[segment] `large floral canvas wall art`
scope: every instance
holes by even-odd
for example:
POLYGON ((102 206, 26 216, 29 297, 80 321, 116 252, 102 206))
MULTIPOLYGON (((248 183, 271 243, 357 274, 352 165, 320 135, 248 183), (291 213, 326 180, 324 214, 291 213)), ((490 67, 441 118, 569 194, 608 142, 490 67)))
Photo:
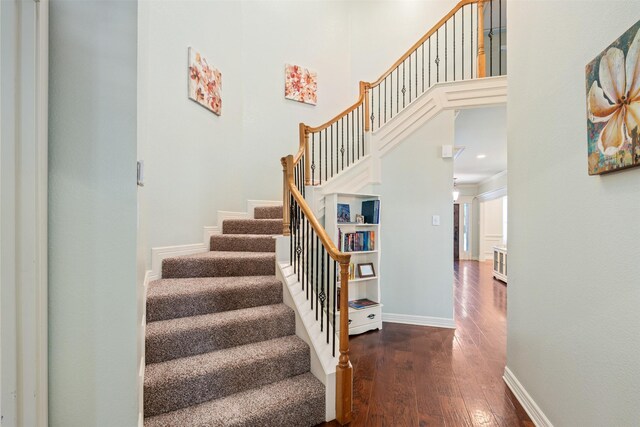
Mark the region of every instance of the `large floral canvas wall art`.
POLYGON ((588 149, 588 169, 591 176, 636 166, 640 166, 640 20, 586 66, 588 149))
POLYGON ((188 88, 189 98, 216 114, 220 117, 222 106, 222 79, 221 72, 209 64, 205 57, 201 53, 190 47, 189 50, 189 79, 188 88))
POLYGON ((315 105, 317 104, 317 73, 301 66, 286 64, 285 67, 285 98, 288 99, 304 103, 315 105))

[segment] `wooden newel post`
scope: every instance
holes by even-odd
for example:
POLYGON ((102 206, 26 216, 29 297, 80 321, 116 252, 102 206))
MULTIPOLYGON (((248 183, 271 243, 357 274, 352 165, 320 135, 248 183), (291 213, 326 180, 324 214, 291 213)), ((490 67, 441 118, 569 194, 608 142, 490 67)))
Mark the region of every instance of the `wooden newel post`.
POLYGON ((370 84, 365 82, 360 81, 360 94, 363 95, 364 111, 365 118, 364 119, 364 129, 367 133, 370 129, 370 107, 369 94, 370 84))
POLYGON ((484 0, 479 0, 478 3, 478 45, 478 61, 477 68, 478 66, 477 74, 480 79, 486 77, 486 64, 485 45, 484 22, 484 0))
POLYGON ((290 234, 289 226, 290 222, 290 193, 288 183, 288 178, 289 174, 288 167, 288 161, 291 156, 281 157, 281 163, 283 167, 283 236, 289 236, 290 234))
POLYGON ((348 291, 349 269, 349 260, 340 263, 341 288, 340 297, 340 314, 339 359, 336 371, 336 420, 342 425, 348 424, 352 419, 353 374, 353 370, 349 358, 349 328, 348 291))
POLYGON ((299 145, 304 154, 305 176, 304 181, 304 185, 311 185, 311 170, 309 161, 310 157, 309 138, 309 128, 303 123, 299 123, 299 145))

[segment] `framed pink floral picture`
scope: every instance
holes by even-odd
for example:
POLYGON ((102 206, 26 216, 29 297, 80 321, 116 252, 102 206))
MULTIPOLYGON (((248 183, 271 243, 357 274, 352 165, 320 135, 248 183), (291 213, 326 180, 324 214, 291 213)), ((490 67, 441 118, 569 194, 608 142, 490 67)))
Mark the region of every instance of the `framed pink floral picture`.
POLYGON ((288 99, 304 103, 315 105, 317 104, 317 73, 301 66, 286 64, 285 67, 285 98, 288 99))
POLYGON ((222 79, 221 72, 217 69, 209 64, 205 57, 201 53, 190 47, 189 50, 189 75, 188 92, 189 98, 211 111, 220 117, 222 106, 222 79))
POLYGON ((597 175, 640 165, 640 21, 638 21, 586 66, 586 71, 588 150, 588 170, 590 175, 597 175))

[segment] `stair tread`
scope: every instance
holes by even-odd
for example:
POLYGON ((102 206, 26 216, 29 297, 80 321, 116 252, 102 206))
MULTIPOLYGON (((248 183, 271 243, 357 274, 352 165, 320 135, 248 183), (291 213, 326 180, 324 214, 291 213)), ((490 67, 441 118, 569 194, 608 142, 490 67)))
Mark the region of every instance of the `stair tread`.
POLYGON ((278 337, 289 335, 295 332, 295 319, 293 310, 284 304, 274 304, 236 310, 163 320, 147 323, 146 332, 147 363, 150 364, 236 346, 278 337))
POLYGON ((276 284, 281 285, 281 281, 272 274, 267 276, 234 276, 212 277, 176 278, 160 279, 149 282, 147 293, 147 300, 156 298, 160 298, 176 296, 200 294, 205 293, 210 290, 215 290, 232 289, 238 287, 254 286, 276 284))
POLYGON ((324 421, 325 386, 309 372, 297 376, 238 393, 219 399, 212 400, 196 405, 159 415, 145 418, 144 423, 145 427, 166 427, 179 425, 192 427, 201 426, 241 426, 246 427, 255 425, 289 427, 313 426, 324 421))
POLYGON ((259 206, 254 208, 254 219, 282 219, 283 215, 283 205, 276 205, 274 206, 259 206))
POLYGON ((207 353, 146 365, 144 383, 145 387, 179 380, 189 376, 195 376, 202 375, 229 367, 235 367, 253 363, 266 358, 281 358, 288 353, 301 349, 305 349, 309 346, 295 334, 264 341, 223 349, 207 353))
POLYGON ((274 235, 268 234, 217 234, 210 237, 210 251, 235 251, 258 252, 275 252, 275 242, 274 235))
POLYGON ((168 258, 164 259, 162 265, 162 278, 171 278, 206 277, 251 276, 275 275, 275 252, 214 251, 200 253, 168 258))
POLYGON ((282 235, 283 218, 278 219, 231 219, 223 220, 222 230, 222 234, 230 234, 234 235, 239 234, 250 234, 273 235, 282 235))
POLYGON ((151 322, 241 309, 265 305, 277 304, 282 302, 282 282, 273 275, 268 276, 231 276, 161 279, 150 282, 147 293, 147 322, 151 322))

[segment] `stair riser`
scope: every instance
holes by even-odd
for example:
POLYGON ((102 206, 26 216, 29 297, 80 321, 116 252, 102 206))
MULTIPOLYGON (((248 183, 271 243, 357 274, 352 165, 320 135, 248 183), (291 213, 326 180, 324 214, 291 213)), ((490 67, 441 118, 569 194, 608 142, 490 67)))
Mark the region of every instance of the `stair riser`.
POLYGON ((275 255, 256 259, 249 260, 245 259, 227 259, 223 260, 203 258, 194 258, 186 259, 174 258, 164 259, 162 266, 162 278, 213 277, 246 276, 267 276, 275 274, 275 255))
POLYGON ((295 334, 295 315, 293 311, 286 311, 267 318, 261 317, 249 319, 237 319, 232 322, 223 323, 184 330, 178 329, 156 336, 147 336, 145 343, 146 351, 145 355, 147 364, 160 362, 182 357, 200 354, 217 350, 295 334))
POLYGON ((256 207, 254 210, 254 219, 283 219, 283 210, 282 206, 271 206, 269 207, 256 207))
POLYGON ((222 235, 212 236, 210 240, 210 251, 217 251, 248 252, 275 252, 275 239, 269 236, 266 236, 261 238, 255 237, 252 239, 244 239, 240 237, 243 235, 226 234, 228 235, 222 235))
POLYGON ((310 367, 310 356, 308 347, 290 351, 284 355, 279 354, 270 359, 261 359, 244 364, 234 366, 222 371, 209 373, 199 377, 183 378, 175 382, 164 384, 159 387, 145 387, 144 392, 145 406, 145 416, 152 416, 198 404, 209 400, 224 397, 242 391, 285 379, 289 377, 299 375, 309 371, 310 367))
POLYGON ((281 303, 283 299, 281 282, 270 284, 222 289, 212 289, 206 293, 195 293, 177 296, 149 298, 147 302, 147 322, 207 314, 281 303))
POLYGON ((223 234, 244 234, 267 235, 277 235, 282 234, 283 228, 283 223, 282 219, 269 219, 253 220, 250 219, 246 220, 223 220, 223 234))

